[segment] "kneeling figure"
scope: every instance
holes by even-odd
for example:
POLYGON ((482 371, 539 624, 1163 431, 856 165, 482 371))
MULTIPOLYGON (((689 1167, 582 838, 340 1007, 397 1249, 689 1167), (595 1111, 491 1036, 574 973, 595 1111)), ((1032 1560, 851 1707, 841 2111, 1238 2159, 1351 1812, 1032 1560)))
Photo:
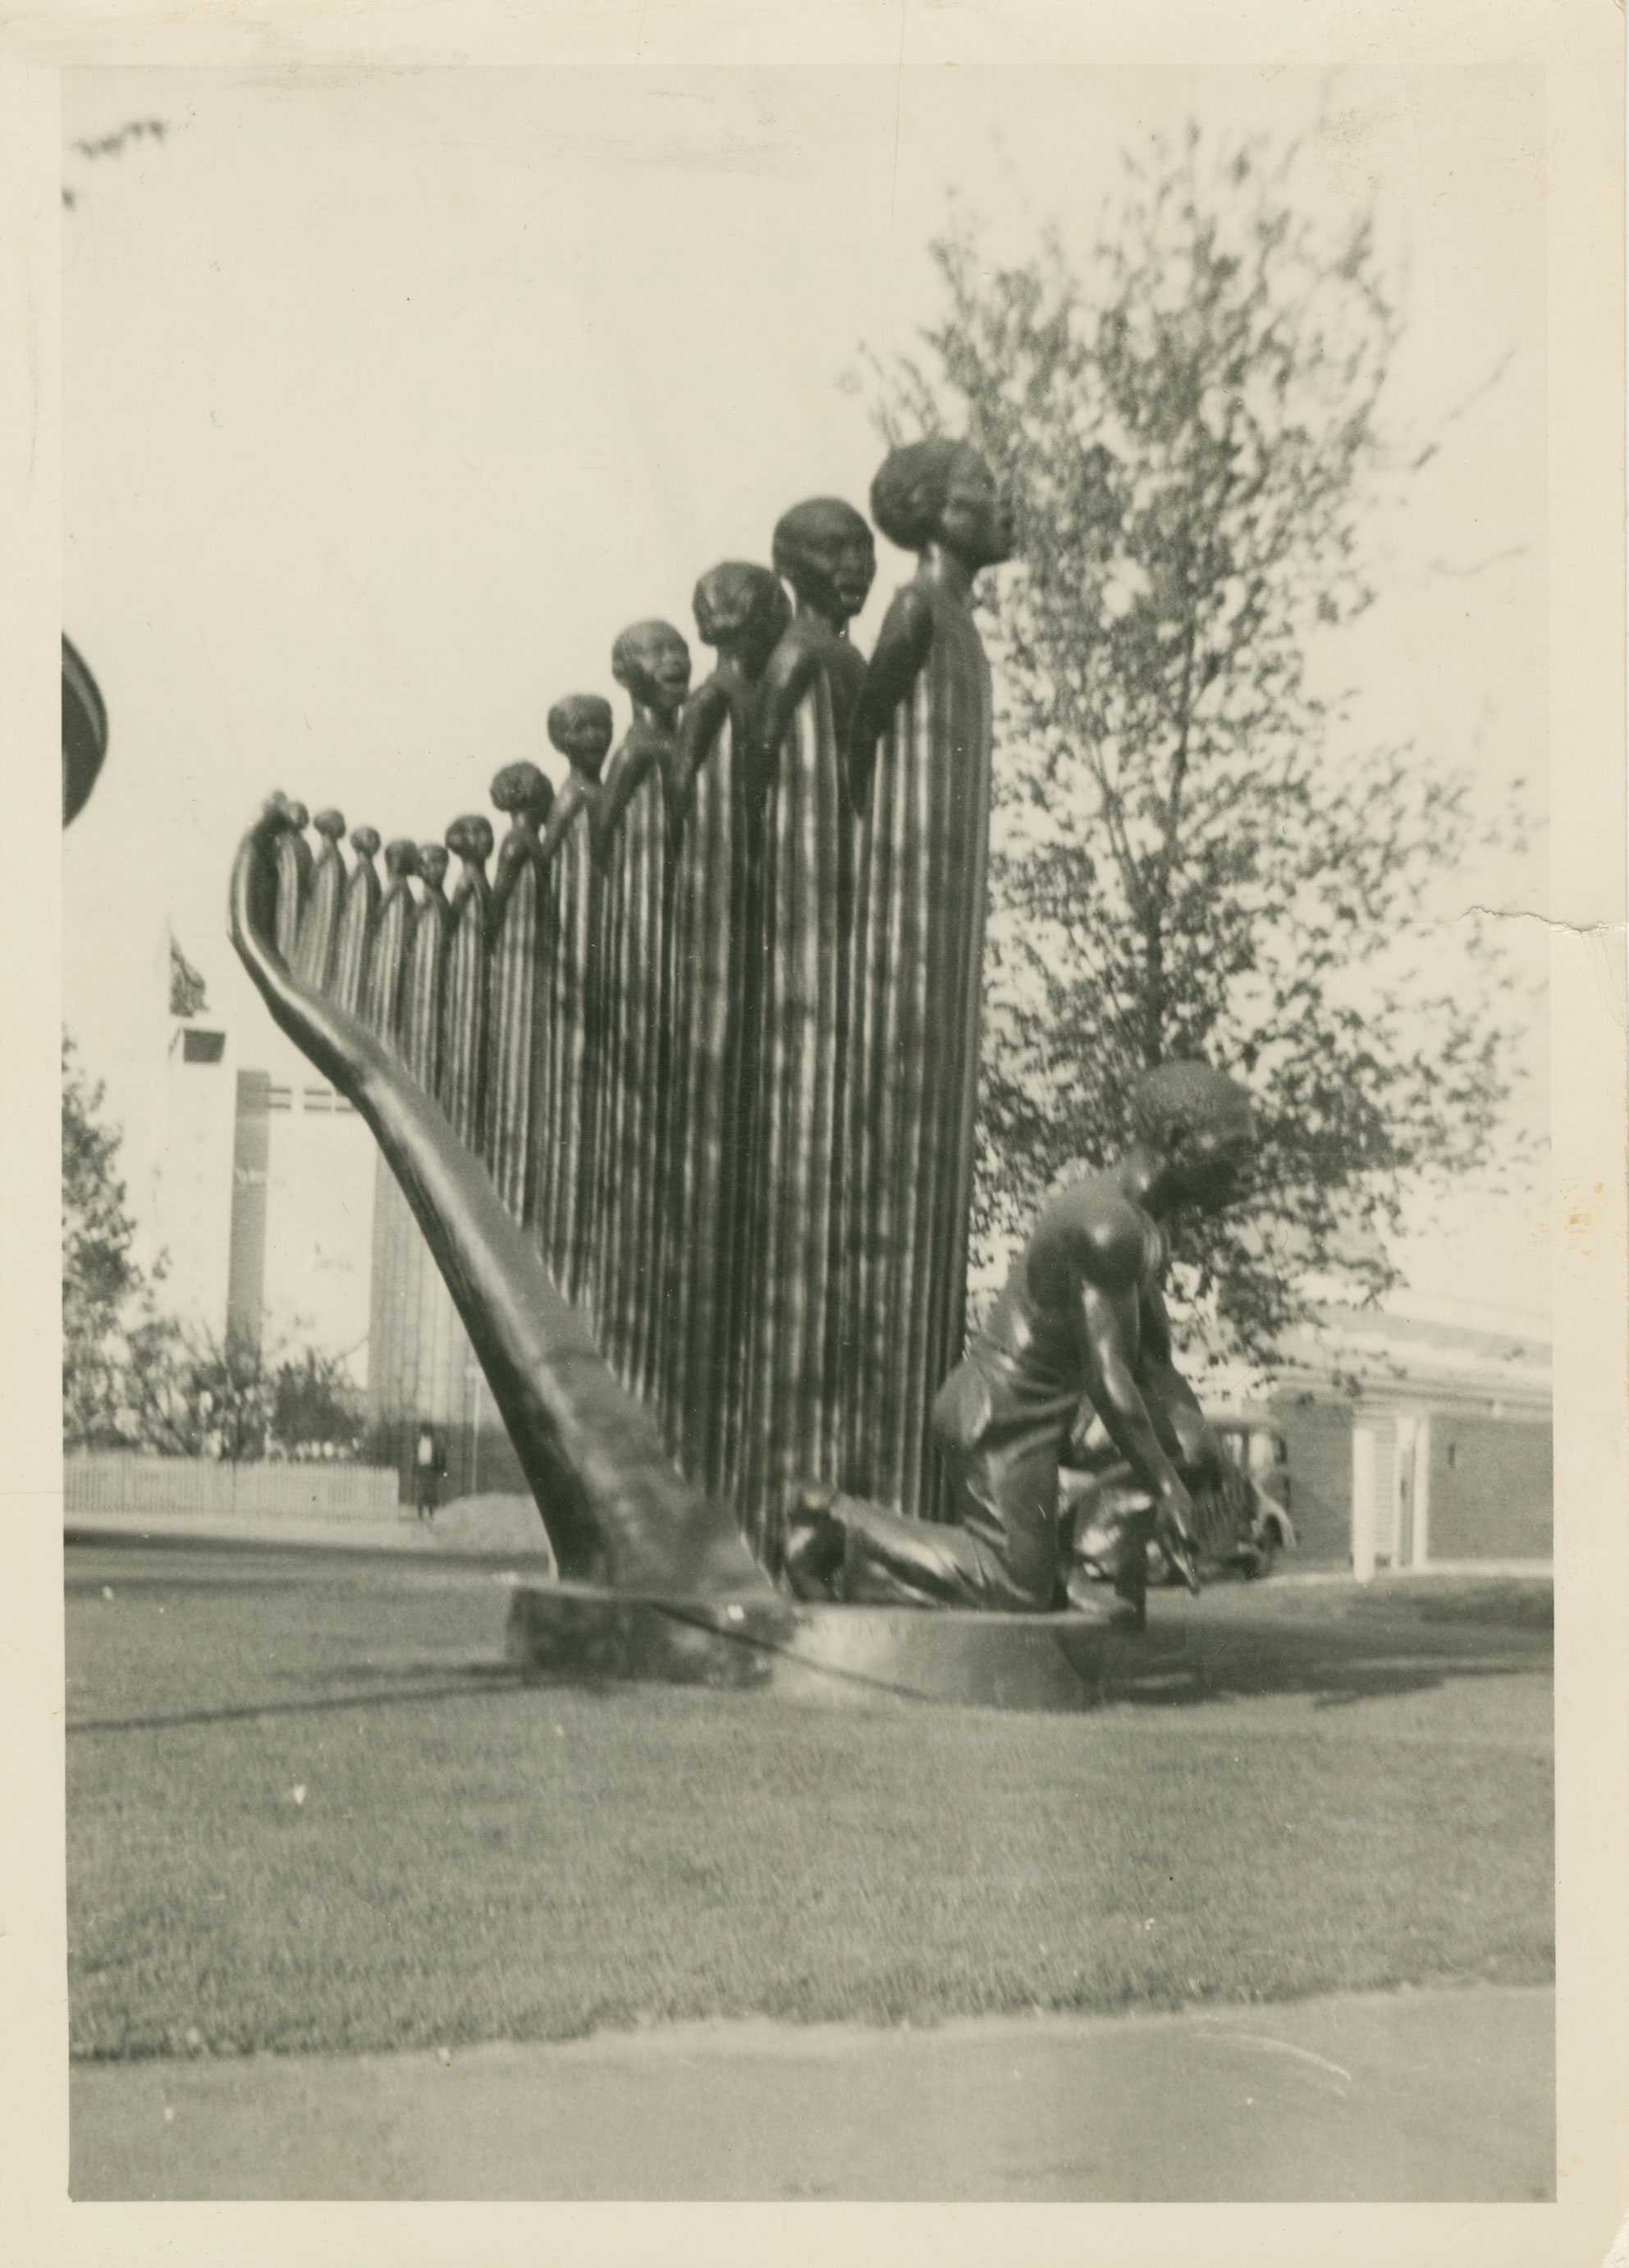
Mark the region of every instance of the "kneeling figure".
POLYGON ((1172 1062, 1145 1075, 1133 1096, 1134 1145, 1116 1166, 1064 1188, 1047 1199, 1000 1299, 936 1400, 934 1430, 958 1508, 955 1524, 924 1524, 840 1491, 803 1490, 791 1513, 785 1561, 788 1581, 801 1597, 1042 1612, 1064 1604, 1059 1464, 1086 1404, 1117 1454, 1095 1484, 1116 1506, 1122 1541, 1114 1587, 1135 1622, 1143 1616, 1147 1543, 1151 1534, 1193 1590, 1192 1491, 1226 1472, 1227 1454, 1174 1364, 1162 1284, 1170 1258, 1163 1223, 1184 1204, 1217 1211, 1241 1191, 1257 1138, 1249 1098, 1241 1086, 1202 1062, 1172 1062))

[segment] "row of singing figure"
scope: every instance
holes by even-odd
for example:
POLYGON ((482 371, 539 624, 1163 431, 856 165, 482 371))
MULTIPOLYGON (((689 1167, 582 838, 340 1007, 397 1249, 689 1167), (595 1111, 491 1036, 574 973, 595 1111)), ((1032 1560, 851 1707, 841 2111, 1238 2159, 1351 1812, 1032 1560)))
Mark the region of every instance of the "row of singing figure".
POLYGON ((984 461, 967 446, 930 440, 893 452, 872 487, 872 510, 885 535, 919 555, 918 574, 895 598, 869 665, 847 636, 876 571, 871 528, 851 506, 825 498, 796 506, 775 527, 773 571, 730 562, 701 577, 695 624, 717 666, 693 692, 686 642, 666 622, 641 622, 616 639, 611 666, 633 713, 614 754, 612 706, 598 694, 567 696, 549 711, 548 737, 567 766, 558 791, 532 762, 509 764, 492 782, 503 837, 480 814, 457 819, 440 844, 378 843, 332 811, 278 841, 277 948, 296 972, 362 1016, 438 1102, 566 1295, 584 1310, 613 1371, 651 1407, 686 1477, 733 1504, 748 1541, 772 1565, 790 1490, 812 1480, 930 1516, 935 1488, 928 1423, 935 1390, 962 1350, 990 783, 990 676, 970 608, 972 577, 1008 554, 1008 526, 984 461))

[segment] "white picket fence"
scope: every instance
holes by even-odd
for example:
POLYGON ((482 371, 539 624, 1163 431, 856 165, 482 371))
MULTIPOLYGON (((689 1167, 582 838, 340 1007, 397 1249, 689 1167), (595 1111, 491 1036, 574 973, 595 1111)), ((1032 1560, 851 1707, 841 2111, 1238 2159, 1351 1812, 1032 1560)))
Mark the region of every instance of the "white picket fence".
POLYGON ((101 1453, 72 1454, 64 1459, 64 1513, 190 1513, 315 1520, 381 1521, 398 1517, 398 1477, 393 1467, 269 1462, 236 1465, 208 1460, 101 1453))

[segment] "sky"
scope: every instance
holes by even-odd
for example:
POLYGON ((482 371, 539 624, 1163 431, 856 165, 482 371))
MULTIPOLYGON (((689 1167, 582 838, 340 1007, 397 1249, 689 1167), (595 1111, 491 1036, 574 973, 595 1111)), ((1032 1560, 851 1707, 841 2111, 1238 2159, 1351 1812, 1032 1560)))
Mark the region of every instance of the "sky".
MULTIPOLYGON (((1307 194, 1329 214, 1372 198, 1406 318, 1390 407, 1403 427, 1444 439, 1383 539, 1383 595, 1338 654, 1374 738, 1410 737, 1422 762, 1471 765, 1492 807, 1518 776, 1537 782, 1527 845, 1444 876, 1435 907, 1445 932, 1473 905, 1504 908, 1524 974, 1540 977, 1545 895, 1545 225, 1541 83, 1519 70, 1415 74, 477 70, 391 74, 64 73, 65 173, 77 199, 63 218, 64 618, 108 698, 113 749, 95 799, 64 841, 64 1018, 125 1125, 137 1187, 164 1024, 166 928, 208 979, 211 1008, 270 1069, 287 1056, 224 939, 224 882, 237 837, 271 788, 420 838, 485 802, 492 772, 522 755, 556 768, 542 720, 561 693, 604 689, 615 631, 650 614, 688 628, 694 577, 719 557, 764 558, 778 513, 811 493, 863 499, 881 452, 857 377, 862 350, 906 348, 936 305, 928 246, 957 194, 1018 254, 1052 219, 1087 243, 1127 147, 1184 123, 1308 136, 1307 194), (167 134, 91 163, 72 148, 136 116, 165 119, 167 134)), ((1493 1328, 1540 1322, 1548 1300, 1544 1204, 1494 1199, 1478 1186, 1416 1211, 1408 1259, 1414 1297, 1493 1328)), ((1545 1028, 1534 1013, 1522 1116, 1545 1124, 1545 1028)), ((862 646, 911 563, 884 543, 862 646)))

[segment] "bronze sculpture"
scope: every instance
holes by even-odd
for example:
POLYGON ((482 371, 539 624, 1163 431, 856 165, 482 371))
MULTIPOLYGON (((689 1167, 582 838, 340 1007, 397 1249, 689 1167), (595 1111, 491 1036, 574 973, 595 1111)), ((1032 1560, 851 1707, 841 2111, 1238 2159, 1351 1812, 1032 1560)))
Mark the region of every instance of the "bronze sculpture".
POLYGON ((64 633, 62 637, 61 686, 62 823, 65 828, 79 815, 94 786, 106 758, 108 743, 108 715, 96 681, 78 652, 64 633))
POLYGON ((444 835, 445 846, 460 862, 450 906, 450 928, 444 986, 444 1026, 438 1099, 461 1140, 473 1149, 480 1147, 484 1133, 488 1057, 488 963, 486 947, 490 926, 490 891, 485 866, 493 849, 495 833, 482 814, 465 814, 451 822, 444 835))
POLYGON ((409 885, 418 870, 417 844, 404 838, 390 842, 385 848, 385 882, 370 945, 361 1012, 363 1019, 382 1038, 394 1038, 403 966, 410 941, 415 906, 409 885))
POLYGON ((699 578, 693 600, 698 636, 717 652, 717 666, 687 702, 676 744, 670 813, 671 888, 668 1144, 664 1306, 667 1327, 662 1396, 668 1438, 683 1470, 714 1494, 730 1495, 736 1485, 744 1378, 738 1347, 749 1151, 749 1094, 755 1049, 749 1045, 749 998, 754 963, 742 943, 753 933, 752 895, 757 870, 747 786, 757 688, 792 611, 781 585, 767 568, 723 562, 699 578))
POLYGON ((307 820, 304 805, 291 804, 290 812, 297 823, 278 841, 279 883, 277 897, 277 948, 289 959, 293 956, 313 874, 313 859, 302 831, 307 820))
POLYGON ((666 1002, 665 864, 667 850, 667 784, 678 719, 688 689, 691 668, 688 645, 675 628, 660 621, 644 621, 621 632, 612 649, 613 674, 632 699, 633 720, 607 770, 600 814, 601 895, 591 984, 599 1037, 591 1306, 603 1349, 618 1377, 647 1399, 660 1373, 661 1182, 666 1002))
POLYGON ((444 843, 431 842, 418 844, 416 871, 421 888, 408 948, 400 1029, 400 1049, 409 1071, 432 1095, 437 1090, 440 1063, 442 988, 451 913, 444 887, 451 856, 444 843))
POLYGON ((985 461, 968 446, 935 438, 892 451, 872 484, 872 512, 886 536, 919 555, 918 574, 891 602, 848 732, 852 792, 867 816, 857 867, 849 1027, 847 1145, 853 1197, 847 1210, 840 1336, 854 1374, 842 1460, 845 1488, 915 1514, 934 1509, 930 1413, 936 1388, 962 1350, 990 797, 991 705, 989 671, 970 606, 974 577, 1009 556, 1012 526, 985 461))
POLYGON ((1215 1211, 1239 1194, 1257 1137, 1249 1097, 1240 1086, 1205 1064, 1177 1061, 1147 1073, 1133 1096, 1134 1145, 1114 1167, 1068 1186, 1047 1201, 994 1308, 935 1401, 934 1426, 954 1494, 956 1525, 906 1521, 884 1507, 832 1491, 806 1490, 791 1521, 786 1571, 799 1594, 869 1602, 1043 1611, 1064 1602, 1059 1514, 1059 1456, 1089 1403, 1119 1454, 1119 1467, 1098 1476, 1098 1490, 1116 1495, 1124 1527, 1116 1587, 1135 1623, 1143 1616, 1147 1536, 1152 1531, 1192 1589, 1191 1488, 1226 1470, 1229 1460, 1174 1365, 1161 1285, 1169 1257, 1163 1223, 1181 1204, 1215 1211))
POLYGON ((549 983, 550 939, 544 901, 544 868, 539 828, 550 814, 553 784, 534 763, 525 762, 504 767, 493 777, 490 792, 494 806, 512 821, 499 851, 492 893, 489 1012, 492 1026, 490 1105, 486 1130, 488 1160, 500 1199, 515 1218, 529 1226, 536 1218, 538 1119, 545 1104, 539 1094, 536 1032, 538 998, 549 983))
MULTIPOLYGON (((228 908, 232 942, 276 1021, 367 1122, 437 1259, 542 1513, 562 1573, 675 1598, 752 1604, 768 1591, 730 1519, 672 1472, 649 1417, 613 1381, 583 1320, 551 1284, 531 1241, 500 1204, 477 1156, 391 1049, 352 1012, 297 979, 275 948, 276 839, 294 823, 287 799, 275 798, 243 841, 234 864, 228 908)), ((449 832, 453 849, 474 860, 482 834, 459 821, 449 832)))
MULTIPOLYGON (((873 490, 882 527, 921 556, 868 668, 846 636, 875 569, 871 532, 853 508, 823 498, 793 508, 775 530, 774 563, 796 590, 796 615, 767 570, 726 563, 697 585, 697 627, 719 654, 715 673, 688 706, 689 651, 668 624, 637 623, 613 650, 635 717, 603 778, 612 712, 597 696, 574 696, 549 711, 549 738, 571 767, 555 799, 535 765, 506 766, 493 792, 511 821, 490 883, 491 824, 471 813, 446 830, 460 873, 448 893, 444 854, 393 844, 381 894, 372 828, 355 829, 348 873, 330 814, 312 867, 294 808, 280 801, 245 841, 234 887, 234 937, 275 1014, 368 1117, 403 1197, 379 1208, 389 1237, 410 1205, 464 1321, 568 1572, 670 1569, 692 1591, 743 1580, 703 1488, 774 1564, 791 1487, 811 1478, 914 1513, 931 1509, 927 1418, 934 1390, 959 1352, 989 774, 987 673, 968 604, 973 575, 1005 554, 1006 524, 982 461, 965 447, 936 442, 891 455, 873 490), (657 1415, 685 1483, 660 1459, 656 1427, 643 1415, 606 1460, 593 1425, 625 1425, 640 1405, 657 1415)), ((375 1275, 415 1329, 436 1301, 421 1257, 375 1275)), ((412 1369, 380 1325, 381 1373, 405 1398, 412 1369)), ((458 1391, 450 1341, 438 1391, 458 1391)))
POLYGON ((794 591, 797 610, 767 664, 758 705, 752 784, 762 812, 761 876, 750 960, 759 978, 747 1216, 745 1359, 740 1489, 750 1535, 771 1565, 778 1550, 776 1515, 792 1480, 812 1473, 835 1478, 840 1454, 839 1224, 853 896, 854 817, 843 768, 843 740, 866 671, 848 637, 848 623, 866 602, 875 571, 875 545, 867 521, 846 502, 818 497, 791 508, 774 528, 773 562, 794 591))
POLYGON ((597 809, 601 775, 613 738, 613 718, 610 702, 597 694, 579 693, 555 701, 547 715, 547 731, 551 744, 568 759, 569 775, 556 793, 544 836, 546 859, 554 863, 568 834, 597 809))
MULTIPOLYGON (((432 929, 424 940, 425 960, 414 965, 418 980, 432 983, 439 1000, 439 1044, 436 1057, 436 1084, 425 1089, 438 1101, 464 1144, 479 1152, 488 1118, 490 1054, 488 1041, 490 890, 485 867, 494 845, 494 830, 483 814, 460 815, 444 830, 444 854, 459 864, 444 916, 432 909, 432 929)), ((371 1300, 370 1403, 421 1416, 426 1406, 415 1376, 411 1396, 405 1392, 408 1372, 407 1309, 390 1298, 371 1300), (375 1396, 371 1381, 377 1344, 387 1366, 383 1396, 375 1396)), ((432 1381, 444 1377, 457 1338, 456 1318, 435 1265, 420 1239, 414 1251, 414 1278, 418 1293, 411 1329, 426 1336, 418 1344, 422 1369, 432 1381)), ((380 1237, 404 1242, 402 1215, 408 1204, 388 1169, 382 1167, 376 1184, 376 1221, 380 1237)), ((408 1021, 421 1029, 428 1005, 415 1005, 408 1021)))
POLYGON ((602 770, 613 738, 611 703, 599 695, 577 693, 553 704, 547 725, 551 744, 568 758, 569 774, 557 792, 543 837, 543 860, 548 885, 547 910, 553 935, 550 987, 543 1041, 547 1061, 539 1158, 540 1248, 554 1283, 569 1299, 577 1300, 583 1288, 587 1246, 586 1189, 593 1168, 595 1086, 590 1039, 591 967, 598 920, 598 816, 602 770))
POLYGON ((305 981, 325 990, 331 976, 346 883, 346 869, 339 847, 347 834, 343 814, 329 807, 316 813, 311 822, 321 845, 315 857, 296 951, 295 968, 305 981))
POLYGON ((775 571, 790 585, 796 601, 796 613, 765 669, 758 719, 758 750, 766 773, 774 768, 799 707, 819 678, 826 683, 839 751, 866 676, 865 661, 848 640, 848 623, 863 608, 876 575, 876 549, 870 526, 859 512, 840 498, 810 498, 784 512, 774 532, 772 553, 775 571))
MULTIPOLYGON (((368 942, 359 1012, 360 1020, 386 1044, 399 1043, 398 1024, 416 921, 416 903, 412 888, 420 866, 417 844, 398 838, 385 846, 385 885, 368 942)), ((376 1166, 372 1234, 374 1274, 384 1288, 379 1331, 370 1333, 369 1378, 393 1397, 401 1391, 411 1343, 405 1329, 406 1281, 411 1269, 409 1241, 400 1233, 407 1203, 381 1159, 376 1166)), ((290 829, 277 836, 280 874, 286 873, 283 845, 294 836, 290 829)))
MULTIPOLYGON (((437 1388, 450 1369, 451 1349, 459 1328, 449 1294, 394 1175, 381 1157, 375 1193, 374 1268, 377 1286, 370 1336, 369 1381, 371 1404, 378 1409, 423 1413, 433 1401, 437 1418, 448 1414, 437 1388)), ((444 995, 452 915, 444 887, 451 854, 440 841, 416 846, 418 895, 400 980, 397 1047, 407 1072, 429 1096, 437 1094, 440 1074, 444 995)))
MULTIPOLYGON (((349 839, 356 857, 343 885, 334 953, 332 978, 336 1003, 354 1013, 359 1012, 362 1003, 370 937, 378 912, 382 895, 378 877, 372 862, 382 843, 378 830, 364 824, 353 829, 349 839)), ((290 806, 290 822, 302 806, 290 806)))

